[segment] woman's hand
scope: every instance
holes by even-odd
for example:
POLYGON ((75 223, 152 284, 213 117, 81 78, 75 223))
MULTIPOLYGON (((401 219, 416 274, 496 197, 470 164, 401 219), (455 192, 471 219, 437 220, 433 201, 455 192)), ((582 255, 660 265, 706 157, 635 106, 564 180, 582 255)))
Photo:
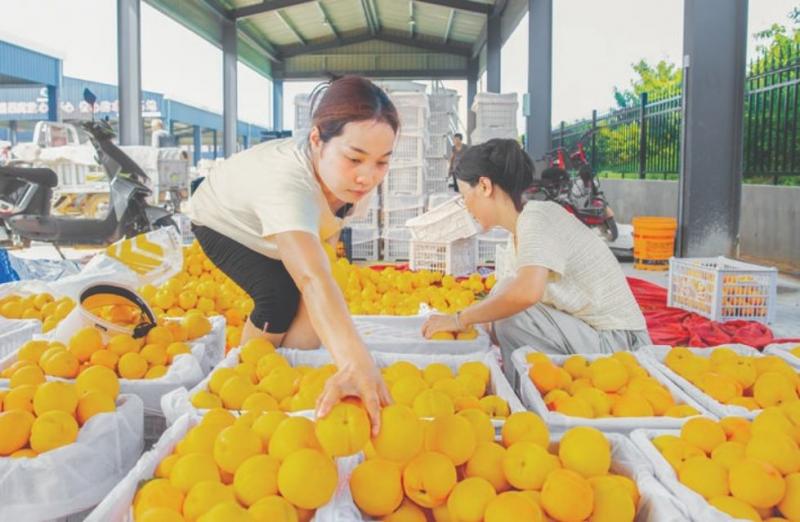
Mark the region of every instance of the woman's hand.
POLYGON ((371 421, 373 437, 380 432, 380 407, 391 404, 391 397, 379 370, 371 358, 367 357, 363 360, 356 360, 340 366, 338 372, 328 379, 322 393, 317 401, 317 417, 324 418, 336 404, 342 399, 349 396, 356 396, 360 398, 371 421))
POLYGON ((457 332, 463 329, 455 315, 432 314, 422 326, 422 333, 425 338, 430 339, 435 334, 439 332, 457 332))

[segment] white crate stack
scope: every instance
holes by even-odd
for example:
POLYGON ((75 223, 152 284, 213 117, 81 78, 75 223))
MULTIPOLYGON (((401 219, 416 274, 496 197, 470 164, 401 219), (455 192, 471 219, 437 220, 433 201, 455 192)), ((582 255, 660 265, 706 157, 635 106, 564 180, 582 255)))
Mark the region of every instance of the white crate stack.
POLYGON ((471 109, 476 115, 476 127, 470 137, 470 144, 475 145, 497 138, 508 139, 518 139, 517 122, 517 111, 519 106, 516 93, 499 94, 495 93, 477 93, 471 109))
POLYGON ((448 192, 449 159, 452 149, 452 143, 453 135, 458 131, 458 95, 456 91, 442 88, 434 90, 430 96, 430 116, 428 122, 428 142, 426 152, 426 160, 425 193, 430 194, 448 192))
POLYGON ((311 125, 311 95, 302 93, 295 96, 294 103, 295 115, 293 129, 293 136, 306 135, 310 131, 311 125))
POLYGON ((427 125, 430 113, 428 97, 424 92, 392 90, 390 96, 398 112, 401 126, 388 171, 381 188, 382 202, 380 213, 381 219, 381 237, 383 241, 383 260, 395 262, 408 260, 410 233, 404 224, 408 220, 423 213, 425 206, 425 148, 427 136, 427 125))
POLYGON ((496 267, 498 263, 497 246, 506 247, 509 243, 511 235, 504 229, 497 227, 477 236, 477 261, 480 266, 491 266, 496 267))

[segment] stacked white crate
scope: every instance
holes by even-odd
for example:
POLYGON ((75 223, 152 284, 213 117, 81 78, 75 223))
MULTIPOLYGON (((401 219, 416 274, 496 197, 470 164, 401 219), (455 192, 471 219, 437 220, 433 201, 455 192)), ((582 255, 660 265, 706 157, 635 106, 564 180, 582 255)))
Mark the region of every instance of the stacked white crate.
POLYGON ((383 259, 392 262, 408 260, 410 234, 405 225, 406 220, 420 215, 424 210, 425 149, 428 119, 430 114, 428 96, 423 91, 408 92, 393 90, 390 96, 398 112, 401 127, 394 149, 389 169, 381 189, 382 200, 381 211, 381 236, 383 240, 383 259))
POLYGON ((480 232, 480 227, 465 208, 463 198, 455 194, 450 200, 433 208, 426 213, 408 222, 412 237, 410 248, 410 269, 415 270, 431 270, 459 276, 469 275, 477 269, 477 258, 478 252, 476 235, 480 232))
POLYGON ((458 105, 458 96, 456 91, 447 89, 436 89, 430 96, 430 116, 428 122, 428 141, 426 152, 425 194, 429 194, 448 192, 449 157, 452 147, 452 138, 458 127, 457 109, 458 105))
POLYGON ((310 94, 301 93, 296 95, 294 99, 295 116, 294 120, 293 131, 293 136, 307 135, 311 127, 311 98, 310 94))
POLYGON ((511 139, 518 139, 517 122, 517 111, 519 106, 516 93, 499 94, 495 93, 477 93, 471 109, 476 115, 476 127, 470 137, 470 142, 473 146, 496 138, 511 139))

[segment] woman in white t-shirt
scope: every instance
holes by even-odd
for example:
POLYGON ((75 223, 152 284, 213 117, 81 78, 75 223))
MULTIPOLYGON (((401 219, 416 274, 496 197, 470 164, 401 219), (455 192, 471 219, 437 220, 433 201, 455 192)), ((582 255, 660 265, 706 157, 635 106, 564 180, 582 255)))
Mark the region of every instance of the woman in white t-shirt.
POLYGON ((523 202, 523 194, 533 181, 533 163, 516 141, 496 139, 470 148, 464 155, 455 171, 457 182, 467 208, 485 230, 498 226, 512 233, 515 274, 502 280, 487 298, 454 315, 433 315, 422 328, 428 338, 438 331, 459 331, 476 324, 490 324, 503 353, 506 372, 511 375, 510 353, 524 345, 552 354, 601 353, 635 349, 650 342, 644 318, 635 300, 618 263, 607 245, 593 232, 557 203, 546 201, 523 202))
POLYGON ((334 279, 323 243, 336 244, 344 216, 365 205, 386 174, 399 125, 397 111, 385 93, 365 78, 350 76, 335 80, 315 95, 310 135, 293 139, 269 141, 237 154, 218 165, 196 189, 189 204, 194 233, 208 258, 252 297, 256 305, 244 327, 241 341, 263 336, 276 346, 309 349, 326 346, 339 370, 327 383, 318 403, 318 413, 323 416, 341 396, 360 395, 371 418, 374 430, 378 430, 379 406, 390 402, 389 394, 379 372, 354 325, 341 292, 334 279))

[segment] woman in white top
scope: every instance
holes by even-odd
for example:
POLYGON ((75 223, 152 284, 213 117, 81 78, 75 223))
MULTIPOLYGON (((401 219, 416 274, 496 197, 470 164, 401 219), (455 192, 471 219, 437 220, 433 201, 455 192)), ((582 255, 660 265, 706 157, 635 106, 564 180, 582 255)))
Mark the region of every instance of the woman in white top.
POLYGON ((195 235, 207 256, 253 298, 255 306, 243 329, 242 342, 254 337, 266 337, 276 346, 311 349, 325 344, 339 370, 330 378, 318 402, 318 413, 323 416, 342 396, 360 395, 372 420, 374 430, 378 429, 379 405, 389 403, 390 395, 350 316, 344 298, 333 277, 323 243, 336 244, 344 216, 350 210, 364 205, 386 174, 399 125, 396 109, 383 91, 366 79, 352 76, 333 80, 322 94, 312 116, 312 129, 306 138, 269 141, 235 155, 218 165, 203 181, 192 195, 190 215, 195 235))
POLYGON ((467 208, 483 228, 502 227, 513 235, 514 265, 516 273, 502 280, 487 298, 454 315, 434 315, 424 324, 423 333, 429 337, 439 331, 459 331, 476 324, 490 323, 503 354, 506 373, 511 376, 510 354, 524 345, 552 354, 601 353, 634 349, 650 342, 644 318, 632 294, 620 267, 607 245, 595 234, 561 206, 553 202, 539 201, 523 202, 523 194, 533 181, 533 163, 515 140, 495 140, 469 148, 454 172, 467 208))

